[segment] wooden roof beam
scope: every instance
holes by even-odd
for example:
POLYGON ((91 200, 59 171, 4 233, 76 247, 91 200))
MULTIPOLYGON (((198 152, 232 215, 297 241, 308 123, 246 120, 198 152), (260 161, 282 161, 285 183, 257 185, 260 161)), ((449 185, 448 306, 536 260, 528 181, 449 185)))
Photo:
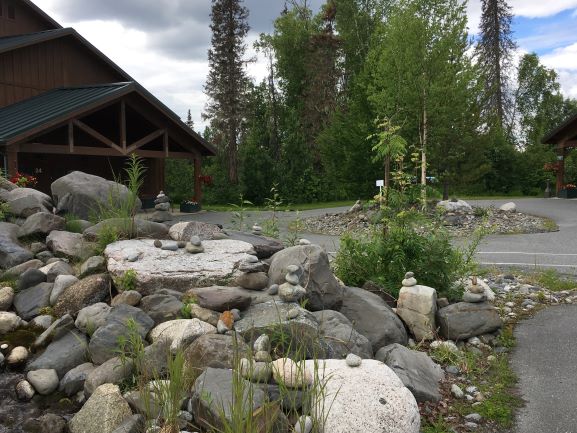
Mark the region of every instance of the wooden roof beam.
POLYGON ((133 152, 139 148, 149 143, 160 136, 165 134, 165 130, 161 129, 153 132, 149 134, 135 142, 126 149, 126 154, 129 154, 133 152))
POLYGON ((111 140, 106 137, 79 120, 73 120, 73 124, 94 138, 123 154, 126 154, 123 149, 111 140))

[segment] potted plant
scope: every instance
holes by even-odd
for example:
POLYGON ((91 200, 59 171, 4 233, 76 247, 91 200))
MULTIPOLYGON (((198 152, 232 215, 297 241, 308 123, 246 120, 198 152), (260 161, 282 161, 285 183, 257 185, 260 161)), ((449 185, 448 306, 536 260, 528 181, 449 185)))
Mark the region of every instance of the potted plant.
POLYGON ((574 184, 567 184, 560 190, 559 195, 559 197, 562 198, 569 199, 573 198, 577 198, 577 186, 574 184))
POLYGON ((34 176, 23 174, 19 172, 18 171, 15 175, 10 178, 10 182, 11 182, 16 185, 23 188, 31 188, 37 185, 37 180, 34 176))
POLYGON ((180 212, 185 213, 192 213, 199 212, 201 209, 200 205, 196 200, 192 199, 193 200, 188 200, 181 202, 180 207, 180 212))

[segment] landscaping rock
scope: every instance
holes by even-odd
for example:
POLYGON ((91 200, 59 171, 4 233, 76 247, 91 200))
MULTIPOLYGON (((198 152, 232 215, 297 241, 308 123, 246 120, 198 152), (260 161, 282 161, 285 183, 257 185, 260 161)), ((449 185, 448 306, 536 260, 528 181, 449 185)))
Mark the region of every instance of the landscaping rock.
POLYGON ((26 218, 38 212, 51 213, 53 206, 51 199, 49 196, 37 190, 30 188, 18 188, 8 192, 4 191, 0 191, 0 199, 8 203, 10 213, 15 216, 26 218))
POLYGON ((23 324, 22 319, 16 314, 12 312, 0 312, 0 335, 6 334, 11 332, 15 330, 23 324))
POLYGON ((29 322, 30 325, 34 327, 43 329, 45 330, 49 328, 52 324, 54 320, 53 316, 47 315, 41 315, 36 317, 29 322))
POLYGON ((393 344, 380 349, 375 356, 376 359, 384 363, 393 370, 414 396, 417 402, 434 401, 438 401, 441 397, 439 390, 439 382, 444 376, 442 368, 438 365, 425 353, 410 349, 398 344, 393 344))
MULTIPOLYGON (((190 403, 191 410, 201 427, 222 429, 223 425, 221 419, 221 415, 230 421, 232 418, 232 409, 238 407, 239 403, 234 404, 233 377, 233 370, 209 368, 201 374, 195 382, 193 393, 190 403)), ((255 387, 250 402, 248 397, 250 382, 240 379, 245 382, 242 388, 243 396, 242 401, 247 405, 241 409, 245 413, 254 412, 265 403, 266 395, 261 389, 255 387)))
POLYGON ((329 347, 329 352, 330 358, 341 359, 345 358, 348 354, 352 353, 364 358, 372 358, 373 352, 372 346, 368 339, 356 331, 353 327, 352 323, 342 314, 338 312, 330 310, 325 310, 313 313, 320 326, 320 332, 329 347))
POLYGON ((64 376, 70 370, 86 361, 86 350, 88 343, 87 338, 82 334, 73 332, 69 332, 59 339, 52 342, 39 357, 32 361, 27 367, 28 371, 43 369, 52 369, 56 370, 60 378, 64 376))
POLYGON ((17 367, 23 364, 27 361, 29 354, 28 350, 22 346, 18 346, 13 348, 10 353, 6 359, 7 366, 15 366, 17 367))
POLYGON ((417 341, 432 340, 436 331, 435 315, 437 310, 437 295, 436 290, 430 287, 419 285, 405 286, 400 289, 397 305, 397 313, 409 329, 417 341))
POLYGON ((67 372, 60 381, 58 389, 67 396, 70 397, 75 395, 84 389, 86 378, 95 370, 95 366, 91 363, 87 362, 76 367, 67 372))
POLYGON ((143 415, 139 414, 135 414, 125 420, 120 426, 115 429, 112 433, 141 433, 145 425, 145 419, 143 415))
POLYGON ((14 307, 20 317, 25 320, 30 320, 40 314, 40 309, 50 305, 50 294, 54 285, 50 283, 41 283, 35 286, 19 292, 15 295, 14 302, 14 307))
POLYGON ((64 418, 60 416, 55 414, 48 413, 39 417, 36 421, 38 422, 39 428, 40 433, 66 433, 66 428, 67 423, 64 418))
POLYGON ((4 222, 0 222, 0 268, 6 269, 14 267, 33 259, 33 254, 28 250, 20 245, 17 236, 20 228, 17 225, 4 222))
MULTIPOLYGON (((22 273, 31 268, 38 269, 44 266, 44 264, 41 260, 37 259, 32 259, 8 269, 0 275, 0 280, 8 280, 14 278, 18 278, 22 273)), ((1 225, 0 226, 0 233, 2 232, 1 225)))
POLYGON ((467 213, 473 211, 472 207, 466 202, 462 200, 445 200, 447 201, 442 201, 437 204, 437 206, 444 209, 448 212, 458 212, 467 213))
POLYGON ((186 349, 184 353, 185 361, 185 370, 202 372, 208 367, 227 369, 231 369, 235 367, 235 359, 239 359, 246 355, 250 349, 243 340, 239 338, 235 341, 235 337, 228 335, 223 335, 211 333, 200 336, 189 346, 186 349))
POLYGON ((488 284, 484 282, 481 278, 477 277, 470 277, 463 280, 459 281, 459 284, 462 284, 464 289, 465 293, 476 294, 480 294, 484 295, 485 300, 491 302, 495 302, 495 294, 488 284))
POLYGON ((117 385, 109 384, 104 384, 97 388, 79 412, 70 420, 69 427, 71 433, 111 433, 118 427, 128 418, 132 416, 132 412, 127 402, 123 398, 117 385))
POLYGON ((139 292, 132 290, 128 290, 130 291, 125 291, 115 296, 111 303, 112 306, 121 305, 119 304, 124 304, 132 306, 137 306, 142 298, 142 296, 139 292))
POLYGON ((134 231, 133 236, 141 238, 164 239, 168 238, 168 229, 166 225, 139 218, 135 218, 133 227, 131 221, 121 218, 112 218, 100 222, 84 230, 83 235, 86 240, 90 241, 94 241, 98 239, 99 235, 103 229, 114 229, 120 233, 124 233, 132 226, 133 231, 134 231))
POLYGON ((456 341, 461 340, 465 340, 472 337, 494 332, 502 327, 503 323, 497 311, 492 305, 485 303, 472 304, 472 303, 461 302, 453 304, 438 311, 437 318, 437 322, 440 328, 440 333, 444 338, 456 341))
POLYGON ((79 281, 79 279, 73 275, 59 275, 55 278, 53 288, 50 297, 50 305, 54 306, 57 302, 59 297, 66 289, 79 281))
POLYGON ((87 374, 84 376, 83 387, 86 396, 90 397, 98 387, 106 383, 115 384, 119 384, 131 376, 134 370, 133 363, 129 360, 123 363, 119 357, 113 357, 102 364, 98 366, 93 366, 92 370, 86 367, 87 374))
POLYGON ((75 260, 84 260, 91 256, 94 249, 93 245, 85 241, 81 234, 63 231, 59 231, 55 230, 50 233, 46 239, 46 243, 49 249, 58 257, 66 257, 75 260))
POLYGON ((281 384, 289 388, 303 388, 313 384, 313 376, 310 370, 306 368, 306 365, 303 361, 298 363, 289 358, 281 358, 272 362, 272 372, 274 380, 277 384, 281 384))
POLYGON ((14 293, 14 289, 11 287, 2 287, 4 288, 0 288, 0 312, 7 311, 12 305, 14 298, 15 294, 14 293))
POLYGON ((381 362, 374 360, 363 360, 361 366, 354 368, 347 367, 345 360, 321 360, 317 361, 306 361, 307 368, 314 375, 315 363, 318 367, 318 374, 326 386, 323 393, 316 396, 318 407, 330 408, 326 417, 324 431, 334 433, 361 433, 376 432, 399 433, 418 433, 420 429, 420 418, 419 409, 413 396, 393 371, 381 362))
POLYGON ((39 370, 29 371, 26 376, 29 383, 34 387, 35 391, 41 395, 48 395, 54 392, 58 387, 59 381, 58 376, 56 370, 52 369, 43 369, 39 370))
POLYGON ((170 350, 174 353, 180 349, 185 348, 202 335, 209 334, 216 334, 216 328, 209 324, 196 319, 182 319, 178 320, 173 320, 162 323, 150 331, 149 337, 152 343, 163 339, 170 342, 170 350))
MULTIPOLYGON (((118 207, 129 198, 130 193, 127 187, 123 185, 103 178, 78 171, 75 171, 54 181, 51 186, 51 190, 58 213, 66 213, 87 220, 102 208, 118 207)), ((137 199, 137 211, 141 206, 140 200, 137 199)))
POLYGON ((212 285, 227 285, 239 272, 236 268, 237 262, 251 249, 251 245, 243 242, 227 240, 209 241, 202 242, 206 252, 199 254, 190 254, 184 250, 172 251, 166 251, 154 247, 153 240, 130 240, 113 243, 105 249, 105 256, 108 261, 108 270, 114 277, 121 275, 129 269, 133 269, 137 275, 137 288, 144 295, 152 294, 165 287, 183 292, 193 287, 206 287, 212 285), (136 252, 140 258, 135 262, 128 261, 128 250, 132 254, 136 252))
POLYGON ((169 230, 169 237, 176 241, 190 241, 192 236, 198 236, 203 240, 212 240, 216 234, 222 234, 223 232, 219 226, 207 223, 195 221, 189 221, 187 222, 180 222, 173 225, 169 230))
POLYGON ((18 279, 17 284, 17 290, 20 292, 44 282, 46 282, 47 278, 45 273, 44 273, 38 269, 31 268, 22 273, 18 279))
POLYGON ((29 216, 19 230, 19 237, 25 237, 35 235, 46 235, 55 230, 63 230, 66 223, 64 218, 47 212, 38 212, 29 216))
POLYGON ((248 233, 228 230, 226 233, 230 239, 246 242, 251 244, 258 259, 266 259, 285 248, 282 242, 275 239, 248 233))
POLYGON ((9 180, 2 176, 0 176, 0 189, 7 191, 11 191, 15 189, 19 188, 17 185, 9 181, 9 180))
POLYGON ((74 330, 74 321, 70 315, 66 314, 60 318, 56 319, 42 334, 38 336, 32 345, 34 349, 38 349, 44 347, 50 343, 51 341, 56 340, 67 334, 70 331, 74 330))
POLYGON ((56 315, 60 316, 67 313, 75 315, 83 308, 92 304, 104 301, 108 297, 110 290, 110 277, 106 274, 97 274, 86 278, 66 288, 63 293, 59 295, 58 299, 54 307, 54 311, 56 315))
POLYGON ((307 292, 308 308, 312 311, 317 311, 329 309, 335 310, 339 310, 342 304, 343 296, 343 289, 334 276, 330 267, 327 254, 320 246, 314 245, 303 245, 285 249, 275 254, 272 259, 269 271, 270 284, 284 284, 289 265, 295 265, 303 267, 303 274, 301 278, 301 283, 307 292))
POLYGON ((516 212, 517 208, 515 203, 513 202, 509 202, 500 206, 499 210, 503 211, 504 212, 516 212))
POLYGON ((251 273, 244 273, 238 276, 235 281, 235 285, 237 285, 243 288, 250 290, 263 290, 268 287, 269 279, 267 274, 263 272, 253 272, 251 273))
POLYGON ((211 286, 213 287, 195 288, 190 290, 186 293, 195 299, 200 307, 215 311, 221 312, 228 311, 235 308, 240 310, 244 310, 250 306, 252 298, 239 288, 235 287, 211 286))
POLYGON ((106 262, 103 256, 94 256, 87 259, 82 265, 80 269, 80 276, 81 278, 97 273, 105 271, 106 266, 106 262))
POLYGON ((190 314, 190 318, 196 318, 204 322, 206 322, 216 327, 219 320, 220 315, 218 312, 201 307, 196 304, 187 304, 187 310, 190 314))
POLYGON ((178 318, 181 316, 181 311, 184 305, 180 300, 173 296, 161 294, 154 294, 142 298, 140 304, 140 308, 150 316, 154 321, 157 324, 178 318))
POLYGON ((344 294, 343 305, 340 312, 352 322, 355 330, 366 337, 371 343, 374 352, 381 348, 390 344, 397 343, 404 345, 408 344, 408 336, 403 324, 399 318, 385 302, 377 295, 362 289, 358 288, 347 287, 344 294))
POLYGON ((22 380, 16 385, 15 390, 17 397, 21 401, 29 401, 35 396, 35 391, 31 384, 27 380, 22 380))
POLYGON ((94 333, 97 329, 106 324, 111 308, 107 303, 96 303, 88 306, 79 311, 75 323, 76 328, 89 335, 94 333))
POLYGON ((43 272, 46 276, 46 281, 50 283, 55 282, 56 278, 61 275, 74 275, 74 269, 70 265, 70 264, 62 260, 57 260, 39 269, 39 271, 43 272))

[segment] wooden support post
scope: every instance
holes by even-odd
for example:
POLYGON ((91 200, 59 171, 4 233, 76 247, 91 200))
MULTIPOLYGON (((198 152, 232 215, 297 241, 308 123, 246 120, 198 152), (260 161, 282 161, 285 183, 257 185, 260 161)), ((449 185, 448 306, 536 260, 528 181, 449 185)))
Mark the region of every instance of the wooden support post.
POLYGON ((122 148, 125 153, 126 151, 127 146, 126 131, 126 108, 124 100, 121 100, 120 105, 120 143, 122 148))
POLYGON ((559 197, 560 191, 564 187, 565 181, 564 183, 565 165, 565 150, 562 143, 561 143, 557 153, 558 157, 557 161, 558 163, 557 177, 556 186, 556 196, 559 197))
POLYGON ((16 146, 11 146, 7 148, 6 155, 7 163, 6 171, 8 175, 12 176, 16 174, 19 170, 18 165, 18 150, 16 146))
POLYGON ((194 157, 194 190, 195 200, 199 203, 201 203, 202 199, 201 176, 201 157, 194 157))
POLYGON ((169 138, 168 133, 165 129, 165 132, 163 138, 163 144, 165 155, 168 159, 169 153, 169 138))
POLYGON ((74 153, 74 126, 72 121, 68 123, 68 141, 70 153, 74 153))

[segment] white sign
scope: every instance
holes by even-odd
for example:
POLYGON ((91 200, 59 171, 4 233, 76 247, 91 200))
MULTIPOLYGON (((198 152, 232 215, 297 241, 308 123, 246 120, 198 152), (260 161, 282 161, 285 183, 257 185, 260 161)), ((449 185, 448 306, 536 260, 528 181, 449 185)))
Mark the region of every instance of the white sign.
POLYGON ((384 180, 377 180, 376 182, 376 186, 379 187, 384 187, 384 180))

